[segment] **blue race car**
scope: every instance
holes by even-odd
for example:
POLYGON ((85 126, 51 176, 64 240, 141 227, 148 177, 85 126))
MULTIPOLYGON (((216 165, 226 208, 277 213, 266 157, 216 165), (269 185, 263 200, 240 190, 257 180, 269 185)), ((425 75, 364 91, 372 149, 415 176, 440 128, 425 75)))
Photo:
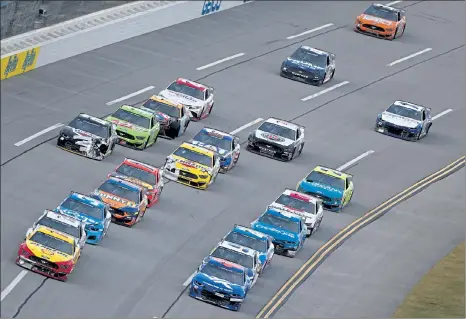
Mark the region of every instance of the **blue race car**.
POLYGON ((207 302, 211 303, 230 310, 237 311, 239 310, 247 295, 250 284, 245 268, 241 266, 219 258, 211 257, 207 257, 199 267, 197 272, 191 282, 189 289, 189 296, 207 302))
POLYGON ((235 225, 233 229, 225 236, 223 240, 243 246, 249 248, 258 252, 259 256, 259 260, 261 264, 261 269, 259 273, 259 277, 264 272, 266 268, 270 265, 274 255, 274 245, 272 241, 274 239, 270 236, 265 234, 244 226, 235 225))
POLYGON ((87 234, 87 238, 86 243, 93 244, 98 244, 104 237, 107 233, 111 220, 111 216, 106 205, 102 202, 88 196, 75 192, 71 192, 69 196, 55 209, 55 211, 82 221, 85 223, 85 230, 87 234))
POLYGON ((266 211, 257 219, 251 223, 251 227, 255 230, 269 235, 273 237, 273 242, 276 252, 286 255, 293 258, 302 247, 306 239, 307 228, 303 220, 300 216, 274 208, 268 207, 266 211))
POLYGON ((282 63, 280 70, 280 75, 287 78, 319 86, 333 79, 336 67, 335 60, 335 54, 306 46, 301 46, 289 57, 282 63))
POLYGON ((201 131, 196 134, 190 142, 193 144, 207 148, 212 150, 219 154, 220 160, 220 168, 219 172, 224 173, 232 169, 237 163, 239 159, 240 153, 240 147, 239 138, 228 133, 217 130, 210 128, 204 127, 201 131))

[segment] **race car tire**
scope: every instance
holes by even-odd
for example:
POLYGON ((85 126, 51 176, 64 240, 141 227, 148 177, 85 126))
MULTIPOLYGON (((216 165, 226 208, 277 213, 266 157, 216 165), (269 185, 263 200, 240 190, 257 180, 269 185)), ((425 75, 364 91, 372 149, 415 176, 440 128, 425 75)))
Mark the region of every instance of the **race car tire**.
POLYGON ((292 152, 290 159, 289 157, 289 161, 291 161, 295 158, 296 152, 296 148, 294 148, 293 153, 292 152))
POLYGON ((233 165, 236 166, 236 165, 239 160, 240 154, 238 154, 238 157, 233 161, 233 165))
POLYGON ((213 103, 209 110, 208 115, 210 115, 213 109, 214 105, 214 103, 213 103))
POLYGON ((429 124, 429 126, 427 127, 425 136, 427 136, 429 132, 430 128, 432 125, 433 124, 429 124))
POLYGON ((301 147, 298 153, 298 156, 301 155, 302 151, 303 151, 304 145, 305 144, 304 142, 301 146, 301 147))
POLYGON ((400 35, 400 37, 403 36, 406 28, 406 23, 403 27, 403 29, 400 35))
POLYGON ((415 140, 420 140, 421 138, 421 132, 420 132, 416 135, 415 140))
POLYGON ((147 147, 147 143, 148 145, 149 138, 147 138, 146 142, 144 144, 141 149, 142 150, 146 149, 147 147))
POLYGON ((319 80, 319 83, 318 81, 317 86, 319 86, 323 85, 326 77, 326 72, 321 80, 319 80))
POLYGON ((335 72, 335 69, 333 69, 332 74, 330 78, 330 80, 332 80, 334 76, 335 72))

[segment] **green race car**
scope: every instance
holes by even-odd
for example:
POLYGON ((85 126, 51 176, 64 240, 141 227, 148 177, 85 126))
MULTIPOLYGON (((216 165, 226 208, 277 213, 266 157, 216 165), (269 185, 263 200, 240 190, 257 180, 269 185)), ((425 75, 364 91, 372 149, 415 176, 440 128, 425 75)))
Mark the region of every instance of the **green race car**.
POLYGON ((117 125, 116 132, 119 138, 118 144, 142 150, 150 146, 155 143, 158 137, 160 129, 160 125, 156 119, 154 113, 143 110, 142 109, 126 105, 122 105, 115 113, 104 119, 117 125))

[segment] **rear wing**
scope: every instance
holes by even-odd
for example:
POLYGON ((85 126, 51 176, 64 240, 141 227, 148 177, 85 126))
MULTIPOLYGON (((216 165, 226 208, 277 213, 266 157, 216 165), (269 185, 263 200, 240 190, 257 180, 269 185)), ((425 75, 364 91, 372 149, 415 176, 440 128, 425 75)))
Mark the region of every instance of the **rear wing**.
POLYGON ((205 126, 202 128, 209 129, 221 132, 229 136, 231 136, 236 139, 239 139, 239 137, 235 135, 231 134, 227 132, 225 132, 215 128, 205 126))
POLYGON ((137 164, 140 164, 148 166, 146 167, 152 169, 154 168, 157 169, 160 169, 154 165, 146 163, 142 161, 129 158, 125 158, 124 162, 125 161, 128 161, 133 162, 137 164))
POLYGON ((344 174, 348 176, 350 178, 354 177, 350 174, 342 171, 338 171, 337 169, 331 168, 321 165, 318 165, 316 166, 324 170, 328 170, 333 172, 337 174, 344 174))
POLYGON ((306 127, 304 126, 299 124, 286 120, 274 117, 273 117, 268 118, 270 119, 286 122, 294 125, 300 128, 304 129, 306 127))

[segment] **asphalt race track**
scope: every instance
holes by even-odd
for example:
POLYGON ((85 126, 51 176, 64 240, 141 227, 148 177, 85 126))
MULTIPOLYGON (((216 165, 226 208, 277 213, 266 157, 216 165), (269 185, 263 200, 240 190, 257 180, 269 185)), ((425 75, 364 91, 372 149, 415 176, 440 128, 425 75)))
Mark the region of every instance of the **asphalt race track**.
MULTIPOLYGON (((426 176, 464 155, 465 80, 464 67, 464 2, 404 2, 397 4, 407 9, 407 28, 403 37, 394 41, 385 41, 354 33, 352 29, 355 17, 366 9, 368 2, 263 2, 259 1, 148 34, 68 59, 2 82, 1 89, 1 161, 2 165, 1 236, 1 259, 2 317, 150 317, 254 317, 287 279, 323 244, 345 226, 385 200, 426 176), (193 136, 203 125, 231 131, 257 119, 271 116, 292 120, 306 127, 306 145, 302 155, 289 164, 250 154, 243 148, 237 168, 219 178, 207 191, 199 191, 174 183, 166 185, 160 202, 148 211, 143 221, 131 229, 112 224, 108 235, 99 246, 87 246, 75 270, 65 284, 31 273, 17 277, 22 271, 14 262, 19 244, 27 230, 45 208, 55 208, 71 191, 90 192, 127 156, 158 165, 184 140, 193 136), (235 223, 249 225, 286 187, 294 188, 298 180, 319 164, 336 168, 369 151, 375 151, 347 169, 354 176, 355 194, 350 205, 340 214, 326 212, 321 228, 294 259, 277 256, 249 294, 240 312, 235 313, 189 298, 182 286, 202 260, 235 223), (177 77, 197 79, 216 88, 216 102, 212 115, 199 123, 191 123, 184 137, 171 141, 159 139, 156 145, 142 152, 118 147, 113 155, 102 162, 93 161, 55 148, 57 130, 50 131, 18 146, 14 144, 58 123, 68 123, 79 111, 101 116, 111 113, 122 103, 136 103, 161 90, 177 77), (398 98, 431 107, 436 118, 427 138, 415 143, 399 140, 373 132, 376 115, 398 98), (337 67, 334 80, 319 88, 281 78, 278 74, 282 60, 302 43, 336 53, 337 67), (242 57, 199 71, 199 67, 239 53, 246 53, 242 57), (149 86, 155 89, 112 105, 105 104, 149 86), (304 102, 300 100, 345 81, 350 82, 304 102), (286 38, 329 23, 334 25, 290 40, 286 38), (427 48, 432 50, 391 66, 387 64, 427 48), (4 297, 6 287, 10 293, 4 297)), ((449 242, 452 229, 444 227, 436 231, 426 230, 426 234, 449 242)), ((236 133, 243 141, 257 124, 236 133)), ((311 309, 301 316, 322 316, 311 309)))

